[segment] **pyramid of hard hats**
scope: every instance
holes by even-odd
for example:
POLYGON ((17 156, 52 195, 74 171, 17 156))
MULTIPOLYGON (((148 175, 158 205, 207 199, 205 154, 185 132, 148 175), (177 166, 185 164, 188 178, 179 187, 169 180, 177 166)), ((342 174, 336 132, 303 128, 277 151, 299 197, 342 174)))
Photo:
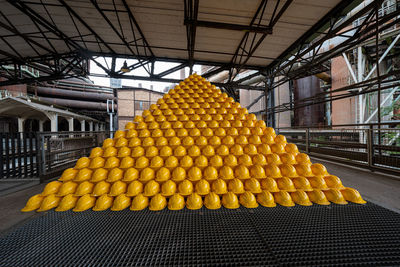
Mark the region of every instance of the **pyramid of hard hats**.
POLYGON ((236 209, 241 205, 248 208, 254 208, 260 205, 267 207, 301 205, 308 206, 313 204, 328 205, 332 202, 338 204, 346 204, 350 201, 357 203, 365 203, 357 190, 343 186, 340 178, 329 174, 322 164, 312 164, 307 154, 299 153, 295 144, 288 144, 284 136, 275 134, 274 129, 268 127, 236 102, 199 75, 193 74, 171 90, 154 104, 140 116, 136 116, 133 122, 127 123, 125 129, 116 132, 113 139, 106 139, 101 147, 94 148, 89 157, 81 157, 73 168, 65 170, 60 179, 47 184, 43 192, 30 198, 23 211, 45 211, 54 208, 58 211, 82 211, 90 209, 97 211, 109 209, 116 211, 125 209, 140 210, 147 208, 151 210, 161 210, 167 207, 172 210, 187 209, 200 209, 203 205, 209 209, 217 209, 223 206, 230 209, 236 209))

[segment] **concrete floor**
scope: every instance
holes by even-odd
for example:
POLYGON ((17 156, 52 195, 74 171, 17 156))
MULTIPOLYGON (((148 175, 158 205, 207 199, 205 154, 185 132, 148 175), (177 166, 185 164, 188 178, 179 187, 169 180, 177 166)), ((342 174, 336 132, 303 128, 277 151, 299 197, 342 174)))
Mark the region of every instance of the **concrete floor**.
MULTIPOLYGON (((313 162, 319 162, 325 165, 330 173, 339 177, 345 186, 352 187, 359 190, 365 200, 370 201, 400 213, 400 180, 380 173, 376 173, 331 162, 313 158, 313 162)), ((0 234, 9 230, 21 224, 25 221, 35 216, 40 216, 46 213, 37 213, 33 212, 23 213, 19 211, 23 207, 30 196, 40 193, 46 184, 40 184, 20 191, 1 196, 0 197, 0 228, 0 234)))

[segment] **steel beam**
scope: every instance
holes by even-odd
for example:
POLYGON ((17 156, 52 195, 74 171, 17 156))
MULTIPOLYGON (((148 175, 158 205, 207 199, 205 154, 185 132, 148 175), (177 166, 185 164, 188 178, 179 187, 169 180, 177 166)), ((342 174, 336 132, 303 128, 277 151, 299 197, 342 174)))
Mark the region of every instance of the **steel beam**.
POLYGON ((186 19, 184 22, 185 25, 190 25, 200 27, 202 27, 220 29, 231 30, 248 32, 257 33, 268 34, 272 34, 272 28, 268 26, 254 26, 225 23, 217 22, 213 21, 195 20, 186 19))

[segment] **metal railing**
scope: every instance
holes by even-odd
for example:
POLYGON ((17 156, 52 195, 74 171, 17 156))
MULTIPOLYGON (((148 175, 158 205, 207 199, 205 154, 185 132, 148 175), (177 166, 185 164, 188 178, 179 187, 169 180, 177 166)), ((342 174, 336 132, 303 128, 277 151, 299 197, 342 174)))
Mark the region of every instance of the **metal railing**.
POLYGON ((72 167, 78 158, 89 155, 91 149, 97 146, 101 146, 102 142, 111 135, 109 131, 89 131, 87 132, 50 132, 10 133, 0 133, 1 146, 0 147, 0 165, 3 169, 0 173, 0 181, 8 181, 11 179, 16 179, 20 180, 27 179, 38 179, 42 180, 56 176, 62 172, 65 168, 72 167))
POLYGON ((310 155, 333 160, 344 163, 361 166, 374 170, 380 170, 398 174, 400 173, 400 128, 385 128, 375 129, 371 127, 367 129, 316 129, 312 128, 292 129, 280 129, 278 132, 286 137, 288 142, 295 143, 299 149, 310 155))

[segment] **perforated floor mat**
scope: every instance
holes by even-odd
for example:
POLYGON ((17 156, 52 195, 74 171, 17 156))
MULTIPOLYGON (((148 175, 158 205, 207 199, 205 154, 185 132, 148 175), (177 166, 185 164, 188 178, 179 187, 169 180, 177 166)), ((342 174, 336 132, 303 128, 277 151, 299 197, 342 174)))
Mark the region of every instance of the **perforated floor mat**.
POLYGON ((66 212, 62 213, 50 212, 34 219, 4 236, 0 240, 0 266, 104 266, 205 265, 237 265, 241 266, 258 265, 322 266, 327 265, 358 265, 387 266, 400 265, 400 215, 375 205, 369 203, 365 205, 340 205, 284 208, 286 207, 229 210, 222 208, 214 211, 205 209, 194 211, 190 210, 153 212, 148 211, 134 212, 127 210, 120 212, 88 212, 78 213, 66 212))

